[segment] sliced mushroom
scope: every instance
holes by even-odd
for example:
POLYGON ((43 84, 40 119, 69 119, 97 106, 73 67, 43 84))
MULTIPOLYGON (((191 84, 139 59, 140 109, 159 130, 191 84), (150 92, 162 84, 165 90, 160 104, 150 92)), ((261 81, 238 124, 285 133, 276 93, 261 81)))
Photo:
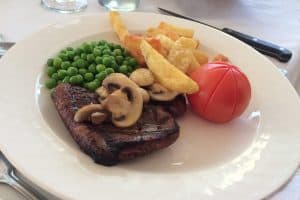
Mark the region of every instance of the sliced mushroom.
POLYGON ((135 124, 141 115, 143 106, 143 101, 142 94, 140 93, 137 85, 125 75, 120 73, 112 73, 103 80, 102 85, 103 87, 108 89, 109 94, 103 102, 104 107, 108 109, 112 114, 112 120, 113 124, 119 127, 127 127, 135 124))
POLYGON ((129 110, 131 106, 131 102, 129 101, 127 96, 126 93, 122 92, 122 90, 116 90, 116 91, 109 95, 108 96, 102 103, 103 106, 109 111, 114 114, 116 118, 119 118, 128 114, 130 110, 129 110))
POLYGON ((149 94, 151 98, 151 99, 161 101, 169 101, 175 98, 178 94, 177 92, 171 91, 161 85, 162 84, 157 83, 153 83, 149 88, 149 94))
POLYGON ((142 95, 143 99, 143 101, 144 103, 148 103, 150 99, 150 97, 148 93, 145 89, 139 87, 139 90, 142 95))
POLYGON ((139 68, 132 72, 130 76, 130 79, 138 85, 142 87, 147 86, 149 86, 154 83, 154 78, 152 74, 148 69, 144 68, 139 68))
POLYGON ((95 112, 91 114, 91 122, 94 124, 100 124, 107 119, 108 115, 107 113, 101 112, 95 112))
POLYGON ((108 90, 104 87, 102 86, 98 88, 95 92, 99 95, 99 99, 98 99, 100 102, 106 98, 109 94, 108 90))
POLYGON ((99 112, 104 112, 104 109, 102 105, 100 104, 90 104, 85 106, 84 106, 79 109, 75 114, 74 117, 74 121, 78 122, 89 121, 90 121, 92 113, 99 112))

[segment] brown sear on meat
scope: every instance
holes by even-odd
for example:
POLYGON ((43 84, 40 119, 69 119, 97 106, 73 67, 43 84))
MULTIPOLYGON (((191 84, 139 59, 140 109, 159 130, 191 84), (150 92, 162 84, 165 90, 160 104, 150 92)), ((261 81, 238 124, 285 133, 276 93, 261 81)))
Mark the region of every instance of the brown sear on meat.
MULTIPOLYGON (((116 127, 110 122, 105 122, 99 125, 94 125, 88 122, 76 123, 73 118, 78 109, 85 105, 93 103, 98 103, 96 94, 88 91, 83 88, 66 84, 59 84, 52 93, 52 98, 58 112, 73 138, 79 146, 84 152, 92 157, 95 162, 108 166, 117 164, 118 162, 133 159, 140 156, 145 155, 168 146, 175 142, 179 135, 179 127, 172 115, 166 111, 166 105, 162 106, 151 103, 144 106, 142 115, 135 125, 125 128, 120 128, 116 127)), ((186 106, 185 99, 178 98, 173 101, 175 102, 170 102, 170 106, 177 105, 186 106)))

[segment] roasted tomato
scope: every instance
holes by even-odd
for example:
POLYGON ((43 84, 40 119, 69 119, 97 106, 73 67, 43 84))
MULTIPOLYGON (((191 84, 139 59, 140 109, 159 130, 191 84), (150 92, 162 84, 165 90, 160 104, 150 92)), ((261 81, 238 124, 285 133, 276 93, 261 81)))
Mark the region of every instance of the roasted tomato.
POLYGON ((248 105, 250 100, 251 94, 251 87, 248 79, 244 73, 237 67, 228 63, 222 62, 212 62, 198 68, 191 73, 190 76, 199 86, 199 90, 195 93, 188 95, 188 99, 193 111, 202 117, 208 120, 213 122, 222 123, 227 122, 241 115, 248 105))

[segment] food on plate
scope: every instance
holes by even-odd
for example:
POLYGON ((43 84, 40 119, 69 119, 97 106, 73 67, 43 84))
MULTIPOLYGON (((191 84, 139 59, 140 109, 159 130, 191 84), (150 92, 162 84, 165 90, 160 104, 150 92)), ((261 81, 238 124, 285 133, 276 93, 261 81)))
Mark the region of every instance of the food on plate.
POLYGON ((215 62, 229 62, 229 59, 225 56, 223 54, 219 54, 215 56, 212 61, 215 62))
POLYGON ((73 85, 79 85, 92 91, 99 87, 106 76, 112 73, 117 72, 129 75, 132 71, 136 69, 138 65, 136 60, 122 47, 119 45, 102 40, 100 41, 94 41, 89 43, 85 42, 76 48, 68 47, 60 51, 60 52, 56 57, 48 59, 47 64, 47 72, 49 79, 45 83, 46 87, 50 89, 54 88, 58 83, 69 83, 73 85))
POLYGON ((110 11, 112 12, 109 12, 110 19, 110 23, 112 24, 114 30, 118 36, 121 42, 124 42, 124 40, 127 35, 129 35, 129 32, 123 22, 121 18, 119 13, 114 11, 110 11))
POLYGON ((194 34, 194 31, 191 29, 189 29, 173 25, 165 22, 161 22, 156 28, 149 28, 147 31, 147 36, 151 37, 155 37, 162 34, 175 41, 179 39, 181 36, 186 37, 192 38, 194 34))
POLYGON ((137 35, 129 33, 122 20, 119 13, 115 11, 111 11, 110 14, 110 21, 112 25, 113 29, 119 37, 120 41, 124 46, 138 62, 141 66, 145 66, 145 61, 141 53, 140 49, 140 45, 141 41, 145 39, 146 40, 158 51, 163 54, 165 54, 165 51, 158 40, 152 37, 146 37, 141 35, 137 35))
POLYGON ((193 93, 197 91, 198 91, 198 85, 190 78, 174 66, 150 45, 147 41, 143 40, 140 47, 143 55, 146 61, 147 65, 149 69, 153 74, 157 81, 166 88, 172 91, 180 93, 193 93))
POLYGON ((177 33, 179 36, 188 37, 192 38, 194 34, 194 30, 190 29, 177 26, 173 25, 169 23, 163 22, 161 22, 158 27, 159 29, 166 30, 168 31, 177 33))
MULTIPOLYGON (((186 109, 186 103, 183 97, 178 97, 168 103, 166 110, 164 105, 159 105, 155 103, 149 103, 145 105, 141 116, 134 125, 126 128, 120 128, 111 123, 110 120, 105 120, 99 124, 94 124, 87 122, 76 122, 73 117, 79 109, 85 106, 90 106, 94 104, 99 104, 98 99, 98 95, 83 88, 78 86, 73 86, 69 84, 60 84, 52 91, 52 97, 58 112, 72 136, 82 150, 93 158, 95 162, 105 165, 114 165, 121 161, 129 160, 152 152, 166 147, 175 142, 179 135, 179 127, 174 118, 168 111, 171 109, 176 111, 176 108, 186 109)), ((101 107, 96 105, 93 113, 102 113, 103 111, 101 107)), ((184 112, 178 113, 177 111, 176 115, 182 115, 184 112)), ((90 110, 88 114, 92 114, 90 110)))
MULTIPOLYGON (((84 43, 76 48, 69 47, 60 51, 56 57, 47 60, 47 73, 49 78, 45 83, 46 88, 53 89, 51 94, 57 110, 73 138, 84 152, 93 158, 94 162, 109 166, 144 155, 169 146, 175 142, 179 136, 180 129, 175 119, 183 116, 187 109, 186 94, 191 105, 192 110, 204 118, 213 122, 226 122, 239 116, 246 108, 249 103, 251 95, 250 83, 245 75, 236 67, 228 63, 222 62, 208 63, 208 56, 199 49, 199 41, 193 37, 195 31, 162 22, 155 28, 148 29, 147 35, 130 33, 123 22, 118 12, 110 12, 110 21, 114 30, 123 46, 102 40, 97 42, 84 43)), ((219 54, 213 60, 229 62, 226 56, 219 54)))
POLYGON ((250 83, 248 79, 244 73, 237 67, 231 64, 223 62, 212 62, 198 68, 189 75, 199 85, 200 90, 195 93, 188 95, 188 99, 190 104, 193 111, 202 117, 210 121, 220 123, 228 122, 229 121, 240 116, 244 111, 247 107, 250 101, 251 95, 251 88, 250 83))

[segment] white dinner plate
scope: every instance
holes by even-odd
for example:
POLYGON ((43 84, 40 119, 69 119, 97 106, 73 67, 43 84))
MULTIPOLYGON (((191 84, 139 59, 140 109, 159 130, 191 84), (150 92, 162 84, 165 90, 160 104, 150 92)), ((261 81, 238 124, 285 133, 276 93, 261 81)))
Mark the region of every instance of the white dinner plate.
POLYGON ((168 148, 136 160, 110 167, 95 164, 88 156, 81 151, 72 139, 56 111, 49 92, 43 85, 45 78, 45 63, 48 58, 55 55, 61 48, 77 45, 84 41, 104 39, 114 42, 118 42, 109 22, 108 13, 93 15, 89 15, 46 27, 16 44, 0 61, 1 76, 0 89, 2 93, 0 97, 0 148, 22 174, 44 189, 62 199, 106 199, 151 200, 155 199, 172 200, 227 199, 260 199, 267 196, 284 184, 297 168, 300 160, 300 104, 297 94, 286 78, 281 75, 273 64, 250 47, 223 33, 193 22, 166 16, 148 13, 125 13, 121 16, 131 32, 144 32, 147 28, 156 26, 162 20, 195 30, 195 37, 199 39, 203 50, 212 55, 223 53, 248 76, 252 87, 252 98, 249 106, 240 118, 225 124, 214 124, 201 119, 189 112, 180 120, 181 134, 177 142, 168 148))

